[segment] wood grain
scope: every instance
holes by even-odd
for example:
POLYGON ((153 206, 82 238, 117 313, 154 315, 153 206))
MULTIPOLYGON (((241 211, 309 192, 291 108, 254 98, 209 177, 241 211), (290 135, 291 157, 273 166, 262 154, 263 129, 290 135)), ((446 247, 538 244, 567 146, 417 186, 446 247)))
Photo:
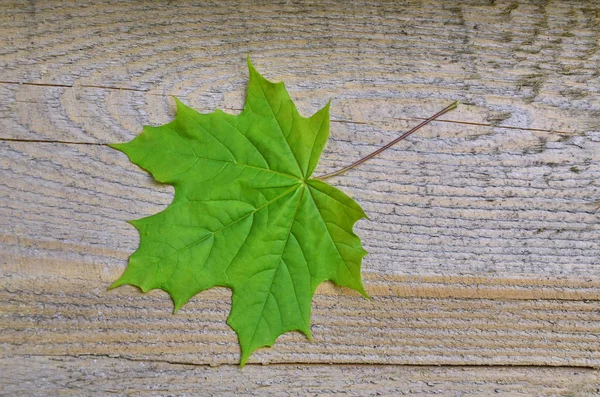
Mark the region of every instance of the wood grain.
POLYGON ((344 7, 330 0, 314 4, 281 2, 264 4, 252 1, 194 5, 180 3, 176 7, 149 2, 105 3, 44 2, 28 6, 4 2, 0 23, 0 80, 5 89, 13 92, 4 103, 30 103, 20 107, 21 119, 8 118, 17 125, 33 121, 27 113, 46 113, 45 122, 10 131, 14 138, 26 133, 53 139, 67 133, 81 140, 102 131, 139 133, 139 124, 164 121, 155 104, 164 109, 164 96, 177 94, 197 109, 240 108, 247 77, 243 59, 250 54, 265 76, 285 81, 304 112, 313 111, 333 97, 335 116, 355 122, 384 123, 398 118, 423 117, 455 99, 472 106, 464 114, 452 113, 450 120, 483 123, 491 125, 583 134, 600 129, 599 18, 595 1, 472 1, 453 5, 432 1, 356 2, 344 7), (92 98, 93 106, 78 104, 79 95, 92 98), (29 93, 31 89, 46 90, 43 95, 29 93))
MULTIPOLYGON (((371 220, 359 222, 356 228, 370 254, 365 260, 364 271, 384 274, 497 276, 506 278, 573 277, 596 280, 600 278, 600 232, 597 182, 600 178, 600 163, 595 159, 600 151, 600 142, 585 140, 576 146, 559 142, 552 148, 533 155, 489 153, 504 144, 527 145, 527 140, 517 135, 507 134, 481 144, 483 153, 472 153, 473 146, 466 143, 445 145, 443 150, 437 140, 427 140, 414 144, 413 150, 401 149, 386 154, 345 175, 331 180, 334 184, 350 194, 363 206, 371 220), (574 160, 587 156, 595 158, 577 172, 570 169, 574 160), (563 157, 563 163, 550 163, 563 157)), ((54 248, 59 250, 70 245, 82 254, 101 247, 110 254, 98 255, 100 261, 108 266, 124 267, 126 257, 136 249, 139 239, 136 230, 123 221, 150 215, 164 209, 172 199, 172 188, 152 183, 147 174, 129 162, 124 155, 104 146, 68 145, 53 143, 4 142, 0 145, 4 154, 0 161, 3 182, 0 189, 5 200, 2 222, 5 233, 36 241, 57 242, 54 248)), ((338 137, 325 155, 320 169, 327 170, 352 147, 351 133, 339 129, 338 137)))
POLYGON ((0 331, 0 389, 9 395, 134 394, 198 394, 199 380, 210 393, 243 392, 249 395, 329 394, 554 395, 597 395, 598 373, 584 368, 546 368, 550 366, 600 367, 600 223, 600 15, 596 1, 467 1, 460 4, 426 0, 386 2, 236 2, 163 4, 154 2, 1 2, 0 7, 0 331), (130 286, 108 293, 104 288, 122 272, 140 237, 125 221, 157 213, 172 201, 172 188, 160 185, 105 144, 132 139, 145 124, 162 124, 174 117, 173 94, 204 113, 219 107, 235 114, 242 108, 247 76, 244 64, 248 54, 264 76, 284 81, 303 115, 312 113, 332 98, 333 131, 316 174, 332 171, 366 154, 456 99, 460 107, 396 147, 331 182, 354 197, 371 217, 355 227, 369 252, 362 266, 371 302, 329 284, 320 287, 314 300, 312 344, 298 334, 284 334, 273 348, 258 351, 252 362, 274 365, 237 371, 238 349, 234 332, 225 325, 231 293, 220 288, 202 293, 173 317, 168 296, 156 291, 143 295, 130 286), (454 365, 532 365, 541 367, 458 367, 454 365), (404 364, 443 366, 408 367, 404 364))
MULTIPOLYGON (((326 285, 318 291, 313 301, 312 328, 313 342, 298 333, 289 333, 280 337, 272 349, 259 349, 251 358, 250 363, 324 363, 478 365, 534 365, 600 367, 600 314, 597 309, 599 301, 542 299, 428 298, 396 294, 374 295, 371 301, 326 285)), ((239 363, 239 348, 236 335, 225 323, 230 307, 230 292, 226 289, 212 289, 198 295, 176 315, 171 315, 172 303, 165 293, 154 291, 144 295, 131 286, 107 293, 106 287, 113 274, 97 275, 103 270, 86 267, 88 276, 74 277, 66 265, 61 275, 42 274, 43 267, 34 275, 30 264, 21 274, 3 273, 0 280, 0 342, 4 356, 15 358, 31 355, 61 356, 68 355, 112 355, 129 359, 217 365, 239 363)), ((374 289, 369 279, 367 291, 384 287, 380 282, 374 289)))
POLYGON ((14 396, 43 396, 47 395, 80 396, 84 390, 86 395, 162 396, 168 395, 205 396, 279 396, 294 395, 327 396, 340 395, 357 396, 374 395, 397 396, 404 395, 413 396, 430 395, 454 397, 459 396, 573 396, 584 397, 597 395, 600 378, 598 371, 568 368, 542 368, 408 367, 386 366, 272 365, 266 373, 265 367, 249 366, 242 371, 235 367, 227 366, 218 367, 181 365, 162 362, 129 361, 101 356, 77 357, 42 357, 24 357, 20 366, 15 367, 13 361, 0 359, 0 387, 8 394, 14 396))

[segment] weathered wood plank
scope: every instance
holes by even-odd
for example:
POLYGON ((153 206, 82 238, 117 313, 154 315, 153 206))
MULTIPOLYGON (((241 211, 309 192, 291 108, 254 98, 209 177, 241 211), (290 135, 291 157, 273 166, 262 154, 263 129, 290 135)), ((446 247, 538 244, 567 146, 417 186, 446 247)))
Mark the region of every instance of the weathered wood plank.
POLYGON ((222 366, 218 367, 181 365, 149 361, 134 362, 101 356, 79 357, 41 357, 24 357, 17 362, 7 359, 0 359, 0 388, 10 396, 36 396, 55 395, 66 396, 93 395, 162 396, 166 395, 207 396, 279 396, 302 395, 328 396, 341 394, 351 396, 379 395, 394 396, 430 395, 454 397, 459 396, 577 396, 584 397, 597 395, 600 376, 598 371, 582 369, 562 368, 528 368, 422 367, 384 366, 275 365, 267 367, 249 365, 241 371, 234 366, 222 366))
MULTIPOLYGON (((388 191, 385 184, 373 184, 368 191, 349 184, 342 187, 356 193, 374 219, 358 228, 372 254, 365 263, 368 292, 375 297, 373 302, 327 285, 318 291, 313 319, 314 344, 295 334, 284 335, 274 349, 261 351, 253 358, 258 362, 291 362, 473 364, 600 365, 598 301, 600 281, 594 267, 584 262, 587 253, 596 249, 596 230, 585 205, 578 212, 570 205, 556 215, 565 200, 537 200, 541 205, 520 208, 519 224, 529 217, 547 228, 556 222, 570 230, 571 243, 558 239, 552 262, 526 262, 531 268, 505 270, 513 259, 512 248, 524 233, 514 225, 490 240, 498 242, 508 239, 493 255, 504 261, 485 260, 486 250, 474 245, 459 245, 463 256, 445 254, 442 262, 435 249, 414 249, 423 233, 416 233, 405 243, 395 245, 385 224, 378 226, 377 209, 386 203, 370 199, 372 193, 385 188, 378 196, 401 202, 403 191, 388 191), (586 271, 586 277, 564 277, 565 266, 560 264, 561 252, 570 269, 586 271), (543 202, 553 206, 539 219, 534 215, 545 208, 543 202), (437 264, 428 268, 415 251, 437 264), (581 252, 578 263, 573 263, 574 252, 581 252), (537 272, 536 279, 526 276, 537 272)), ((128 255, 137 247, 138 235, 124 220, 151 214, 165 207, 171 199, 170 188, 152 183, 150 178, 117 153, 103 146, 71 145, 13 142, 2 144, 2 214, 0 306, 3 352, 17 358, 25 354, 117 354, 138 359, 157 358, 196 363, 237 363, 238 348, 235 335, 225 324, 231 295, 225 290, 213 290, 200 295, 177 316, 170 315, 171 303, 166 295, 156 292, 143 296, 131 287, 108 293, 104 288, 122 272, 128 255)), ((426 222, 422 228, 439 227, 438 247, 455 247, 456 234, 466 233, 470 241, 478 241, 471 228, 455 225, 456 217, 427 220, 416 208, 408 220, 426 222)), ((494 222, 512 222, 488 207, 463 220, 495 227, 494 222)), ((546 255, 548 240, 536 230, 526 242, 534 257, 546 255)), ((398 211, 409 204, 393 204, 398 211)), ((583 173, 568 172, 577 178, 583 173)), ((475 229, 480 236, 486 230, 475 229)))
POLYGON ((452 120, 580 134, 598 130, 600 115, 600 75, 598 57, 599 17, 593 1, 543 2, 523 0, 518 2, 491 2, 475 1, 449 5, 435 1, 357 2, 342 8, 337 2, 261 4, 253 1, 194 5, 178 3, 177 7, 148 2, 75 4, 68 2, 47 2, 30 5, 4 3, 0 23, 0 81, 26 84, 2 84, 8 106, 3 132, 13 138, 59 138, 65 135, 82 142, 103 132, 108 139, 123 131, 138 133, 140 123, 153 123, 165 118, 164 95, 178 95, 197 109, 240 108, 247 77, 243 58, 250 53, 266 76, 286 81, 303 111, 313 111, 333 97, 336 118, 382 125, 374 130, 395 129, 394 118, 423 117, 453 99, 472 105, 467 110, 447 116, 452 120))
MULTIPOLYGON (((371 218, 356 225, 370 253, 363 266, 372 302, 325 284, 314 301, 313 344, 296 334, 286 334, 274 348, 259 351, 252 359, 264 363, 353 363, 599 366, 600 234, 599 216, 600 122, 599 15, 594 1, 465 2, 451 5, 435 1, 353 2, 342 7, 334 2, 261 4, 253 2, 171 6, 148 2, 83 2, 2 3, 0 15, 0 139, 18 141, 0 143, 0 343, 7 362, 23 362, 10 374, 45 373, 49 359, 67 360, 63 371, 53 371, 60 386, 78 364, 91 369, 92 363, 80 358, 69 364, 66 355, 116 355, 135 360, 165 360, 205 364, 236 364, 239 355, 234 333, 225 324, 231 294, 221 288, 201 294, 174 317, 167 296, 156 291, 144 296, 129 286, 107 294, 104 287, 120 274, 138 242, 137 232, 123 221, 156 213, 171 201, 171 188, 154 184, 142 171, 102 144, 130 139, 146 124, 161 124, 173 118, 171 94, 200 110, 241 109, 247 77, 243 62, 248 53, 266 76, 286 82, 301 111, 308 114, 333 97, 333 133, 317 173, 327 172, 365 154, 454 99, 465 104, 395 149, 332 181, 359 201, 371 218), (77 144, 18 142, 29 140, 65 141, 77 144), (53 356, 26 359, 25 355, 53 356)), ((516 381, 552 393, 578 393, 579 374, 560 384, 560 370, 533 369, 516 381)), ((346 380, 388 371, 397 367, 353 367, 346 380)), ((305 376, 345 373, 342 367, 309 366, 305 376)), ((137 363, 98 358, 105 370, 137 363)), ((207 378, 236 377, 232 368, 204 374, 207 378)), ((107 380, 97 382, 99 393, 114 386, 107 380)), ((290 367, 274 367, 283 378, 290 367)))
MULTIPOLYGON (((139 133, 144 124, 162 124, 171 120, 174 113, 174 103, 169 96, 85 86, 64 87, 0 83, 0 90, 5 104, 0 110, 1 139, 38 139, 76 142, 108 143, 130 139, 139 133)), ((323 92, 310 81, 306 80, 297 83, 312 86, 313 90, 300 91, 290 88, 294 101, 307 116, 319 109, 331 98, 334 102, 331 109, 333 122, 359 129, 361 141, 355 143, 378 143, 417 123, 419 119, 426 118, 454 99, 451 94, 443 98, 424 98, 415 100, 411 98, 345 97, 330 90, 323 92)), ((475 139, 479 136, 475 127, 482 126, 487 134, 504 132, 515 129, 537 132, 540 128, 530 128, 531 123, 521 123, 519 127, 498 122, 499 112, 489 108, 469 103, 462 103, 458 109, 442 118, 445 123, 436 123, 435 135, 426 134, 429 138, 452 137, 475 139)), ((231 92, 224 93, 224 97, 209 104, 200 104, 194 95, 178 96, 183 101, 203 112, 208 112, 218 107, 235 114, 243 107, 247 77, 244 73, 245 80, 231 92)), ((585 117, 570 118, 561 114, 566 125, 559 130, 555 124, 539 124, 546 128, 540 130, 554 132, 555 138, 566 140, 586 133, 590 128, 590 121, 585 117)), ((556 118, 556 108, 538 109, 529 118, 535 118, 544 123, 556 118)), ((244 61, 240 58, 238 67, 245 68, 244 61)), ((334 125, 332 132, 334 137, 338 126, 334 125)), ((232 89, 227 83, 221 89, 232 89)))
MULTIPOLYGON (((428 298, 405 298, 392 292, 374 296, 372 301, 325 286, 319 290, 313 301, 312 343, 299 333, 284 334, 271 349, 259 349, 250 360, 255 363, 344 363, 470 365, 558 365, 600 367, 600 315, 596 301, 428 298)), ((175 315, 171 315, 172 305, 166 293, 154 291, 144 295, 131 286, 107 293, 106 286, 112 274, 100 275, 80 263, 89 273, 87 277, 77 277, 71 274, 74 265, 64 266, 60 275, 44 274, 42 265, 35 274, 29 265, 18 274, 5 272, 0 275, 0 340, 3 355, 17 360, 25 355, 115 355, 133 359, 145 359, 198 364, 237 364, 240 357, 236 334, 225 323, 230 307, 230 291, 218 288, 201 293, 175 315)))
MULTIPOLYGON (((334 179, 333 183, 353 196, 365 209, 371 220, 358 222, 357 230, 370 254, 365 260, 365 271, 385 274, 438 275, 460 274, 510 277, 600 277, 600 231, 597 182, 600 178, 600 143, 590 139, 580 141, 580 147, 559 141, 543 152, 524 156, 519 153, 494 153, 496 146, 525 144, 519 135, 505 134, 472 146, 467 140, 440 148, 436 140, 421 140, 408 149, 399 149, 367 163, 347 175, 334 179), (582 161, 587 155, 594 159, 574 170, 573 162, 582 161), (476 147, 480 147, 483 154, 470 153, 476 147)), ((123 267, 126 257, 136 249, 139 240, 135 229, 123 221, 150 215, 166 207, 171 200, 171 187, 154 184, 146 173, 128 162, 124 155, 104 146, 5 142, 0 145, 3 155, 0 159, 2 178, 2 229, 5 235, 14 235, 31 242, 55 242, 51 250, 75 249, 108 266, 123 267)), ((330 146, 320 169, 327 170, 344 156, 342 147, 353 147, 349 130, 330 146)))

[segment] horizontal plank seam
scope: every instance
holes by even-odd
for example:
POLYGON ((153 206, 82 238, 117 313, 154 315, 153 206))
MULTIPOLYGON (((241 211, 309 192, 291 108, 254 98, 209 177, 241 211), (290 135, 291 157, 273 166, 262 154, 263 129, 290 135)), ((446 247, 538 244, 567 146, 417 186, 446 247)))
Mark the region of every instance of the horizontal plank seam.
MULTIPOLYGON (((503 297, 491 297, 483 295, 479 297, 475 296, 469 297, 463 297, 456 295, 434 296, 433 294, 429 295, 408 294, 400 295, 378 295, 371 293, 367 287, 366 289, 372 298, 392 298, 404 300, 417 300, 421 301, 425 300, 463 302, 471 301, 490 302, 533 302, 545 302, 578 303, 585 303, 600 302, 600 298, 586 298, 584 297, 580 299, 556 297, 541 297, 537 296, 520 298, 503 297)), ((314 298, 340 297, 363 298, 359 295, 322 293, 317 292, 314 298)), ((30 301, 13 298, 6 298, 5 303, 18 304, 26 304, 30 301)), ((55 296, 60 297, 65 294, 58 294, 45 293, 35 293, 36 296, 42 295, 47 296, 55 296)), ((86 307, 90 305, 75 304, 71 303, 70 306, 79 307, 86 307)), ((1 292, 13 293, 14 291, 4 289, 0 291, 1 292)), ((376 299, 371 302, 377 303, 376 299)), ((159 301, 160 297, 155 300, 159 301)))
MULTIPOLYGON (((383 366, 429 368, 434 367, 438 368, 442 367, 463 368, 497 368, 495 369, 511 368, 546 369, 546 368, 579 370, 584 369, 597 372, 600 368, 592 365, 570 365, 572 366, 558 365, 510 364, 443 364, 439 365, 423 364, 419 364, 373 363, 365 362, 357 363, 349 362, 345 363, 334 363, 333 365, 346 367, 355 366, 383 366)), ((164 363, 173 365, 207 367, 216 367, 227 366, 238 367, 238 365, 225 363, 219 364, 207 364, 183 361, 135 358, 123 355, 99 354, 88 353, 90 354, 55 354, 57 355, 41 354, 10 355, 2 358, 12 358, 19 357, 23 358, 32 357, 58 358, 62 357, 78 358, 107 358, 117 360, 123 360, 133 362, 156 363, 164 363)), ((320 362, 308 363, 304 362, 284 361, 285 362, 263 363, 247 363, 246 366, 254 365, 263 367, 271 365, 276 366, 318 366, 331 365, 320 362)))
POLYGON ((89 142, 78 142, 72 141, 50 140, 30 139, 8 138, 0 138, 0 142, 8 142, 31 143, 57 144, 76 145, 88 145, 105 146, 109 146, 109 143, 89 142))
POLYGON ((67 84, 47 83, 21 82, 13 81, 0 81, 0 84, 14 85, 35 86, 45 87, 68 88, 80 87, 87 88, 94 88, 110 90, 122 90, 129 91, 142 92, 147 93, 151 95, 157 95, 161 96, 164 94, 153 94, 147 90, 131 88, 123 87, 106 86, 98 85, 89 85, 85 84, 71 85, 67 84))
MULTIPOLYGON (((527 131, 539 132, 554 133, 566 135, 574 135, 579 134, 576 132, 556 130, 550 130, 534 128, 530 128, 513 126, 506 126, 496 125, 488 123, 482 123, 463 121, 449 120, 441 119, 437 119, 436 122, 440 122, 447 123, 467 125, 480 126, 497 128, 502 129, 520 130, 527 131)), ((411 118, 402 118, 394 117, 393 120, 405 121, 426 120, 426 118, 417 117, 411 118)))
MULTIPOLYGON (((176 95, 161 93, 153 93, 148 90, 137 89, 131 88, 81 84, 77 85, 42 83, 0 81, 0 84, 34 86, 47 87, 70 88, 82 87, 83 88, 93 88, 111 90, 119 90, 141 92, 151 95, 158 96, 176 96, 180 98, 185 98, 185 95, 176 95)), ((578 134, 577 132, 557 130, 552 130, 512 126, 502 126, 489 123, 482 123, 441 119, 435 120, 440 122, 463 125, 468 125, 490 127, 502 129, 518 130, 538 132, 554 133, 566 135, 574 135, 578 134)), ((332 119, 331 122, 353 124, 363 124, 365 125, 378 123, 378 121, 368 122, 336 119, 332 119)), ((427 119, 420 117, 406 118, 400 118, 394 117, 394 120, 404 121, 425 120, 427 119)), ((74 144, 79 144, 74 142, 48 141, 40 141, 43 142, 48 142, 74 144)), ((241 111, 244 109, 232 108, 223 108, 223 110, 237 111, 241 111)), ((31 142, 40 142, 33 139, 31 142)))
MULTIPOLYGON (((502 129, 519 130, 537 132, 556 133, 566 135, 575 135, 579 133, 571 131, 553 130, 512 126, 505 126, 488 123, 483 123, 443 119, 437 119, 432 122, 432 124, 438 122, 462 125, 468 125, 490 127, 502 129)), ((349 124, 372 125, 382 122, 377 120, 369 122, 363 121, 356 121, 340 119, 331 119, 330 122, 349 124)), ((393 120, 414 122, 415 121, 423 121, 428 119, 425 117, 414 117, 408 118, 396 117, 392 117, 393 120)), ((243 111, 243 109, 237 108, 223 108, 223 110, 234 111, 243 111)), ((458 106, 462 105, 459 101, 458 106)))
MULTIPOLYGON (((545 294, 541 291, 533 290, 530 296, 518 297, 513 297, 505 295, 501 295, 495 296, 492 294, 481 293, 482 289, 478 289, 480 295, 466 296, 459 296, 462 294, 449 291, 445 295, 444 293, 432 294, 420 294, 416 292, 382 294, 375 291, 366 283, 366 290, 377 303, 377 299, 402 299, 433 300, 440 301, 449 300, 459 302, 475 301, 504 302, 523 302, 527 301, 538 302, 542 301, 568 303, 585 303, 600 302, 600 298, 594 297, 566 298, 568 297, 555 296, 551 293, 545 294)), ((315 298, 335 297, 361 298, 361 296, 350 291, 338 294, 334 292, 326 291, 316 291, 315 298)), ((4 298, 9 302, 14 303, 25 304, 29 301, 16 298, 4 298)), ((43 293, 34 293, 35 295, 56 296, 62 296, 62 293, 53 293, 45 292, 43 293)), ((0 288, 0 293, 6 293, 13 294, 15 291, 5 288, 0 288)), ((437 287, 442 292, 446 289, 452 289, 451 288, 437 287)), ((422 285, 416 288, 424 288, 422 285)), ((74 306, 80 306, 76 304, 71 304, 74 306)), ((468 292, 468 288, 463 289, 468 292)))
MULTIPOLYGON (((600 294, 600 277, 575 277, 563 278, 541 277, 533 275, 522 276, 518 278, 474 276, 464 275, 421 275, 387 274, 377 273, 363 270, 362 274, 365 282, 373 286, 380 285, 388 287, 396 285, 402 285, 406 283, 473 286, 473 285, 495 287, 493 286, 504 287, 526 288, 530 287, 544 289, 561 290, 567 288, 595 288, 600 294)), ((38 279, 37 275, 25 274, 16 274, 0 269, 0 280, 4 277, 18 278, 23 280, 38 279)), ((46 274, 45 277, 51 276, 59 280, 63 280, 71 282, 74 280, 86 282, 101 282, 103 281, 95 278, 77 277, 68 277, 46 274)), ((332 288, 343 288, 331 284, 332 288)), ((103 280, 109 283, 111 281, 103 280)))
MULTIPOLYGON (((600 285, 598 281, 580 280, 576 278, 569 280, 544 280, 524 278, 517 279, 501 278, 497 279, 462 276, 451 276, 447 277, 439 276, 411 276, 389 275, 382 276, 374 273, 363 272, 363 279, 367 288, 374 297, 420 297, 415 291, 429 287, 436 288, 439 294, 445 290, 454 290, 458 289, 471 290, 476 289, 482 296, 431 296, 431 298, 450 298, 470 300, 505 300, 509 301, 534 300, 570 301, 574 302, 585 301, 600 301, 600 285), (498 290, 507 291, 531 291, 535 296, 528 298, 517 298, 509 296, 486 296, 486 292, 493 292, 498 290), (569 292, 584 294, 588 291, 594 291, 595 296, 585 297, 575 299, 565 297, 547 296, 569 292), (402 294, 400 290, 405 290, 402 294)), ((360 297, 360 294, 331 283, 323 283, 316 291, 316 296, 339 296, 360 297)), ((94 283, 110 282, 106 280, 91 279, 82 277, 64 277, 52 275, 52 279, 59 281, 94 283)), ((11 278, 17 278, 23 280, 37 279, 39 277, 11 274, 11 278)), ((0 272, 0 279, 6 277, 8 273, 0 272)), ((0 286, 0 291, 7 290, 0 286)))

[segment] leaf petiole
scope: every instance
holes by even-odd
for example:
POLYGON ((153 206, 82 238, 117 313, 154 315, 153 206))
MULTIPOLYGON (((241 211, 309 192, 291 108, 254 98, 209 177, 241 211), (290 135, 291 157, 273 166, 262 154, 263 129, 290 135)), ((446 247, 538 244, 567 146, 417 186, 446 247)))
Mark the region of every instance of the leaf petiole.
POLYGON ((386 145, 368 155, 345 167, 337 171, 332 172, 315 178, 315 179, 322 180, 341 174, 353 168, 374 157, 407 137, 432 121, 443 115, 448 112, 455 109, 458 105, 458 101, 455 101, 450 105, 427 119, 422 122, 386 145))

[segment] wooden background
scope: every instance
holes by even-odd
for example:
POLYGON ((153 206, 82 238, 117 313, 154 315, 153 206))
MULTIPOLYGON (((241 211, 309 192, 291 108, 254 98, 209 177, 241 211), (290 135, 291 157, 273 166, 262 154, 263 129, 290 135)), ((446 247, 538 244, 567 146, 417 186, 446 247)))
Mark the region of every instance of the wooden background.
POLYGON ((596 1, 479 1, 451 2, 427 0, 384 2, 204 2, 198 5, 179 2, 45 1, 0 2, 0 395, 218 395, 222 393, 296 395, 538 395, 579 396, 600 394, 600 304, 600 4, 596 1), (369 253, 362 268, 372 301, 325 283, 313 300, 313 343, 295 332, 282 336, 273 348, 258 351, 244 370, 238 370, 239 350, 235 333, 226 324, 231 292, 215 288, 197 296, 175 316, 169 296, 157 290, 144 295, 131 286, 107 292, 106 287, 121 274, 139 241, 136 230, 124 221, 160 212, 172 200, 172 188, 154 183, 148 175, 105 144, 129 140, 141 131, 142 125, 166 123, 175 115, 172 96, 205 113, 219 107, 236 114, 242 108, 247 78, 246 55, 268 79, 284 81, 302 113, 308 115, 332 99, 332 133, 316 175, 332 171, 368 153, 456 99, 460 107, 372 161, 330 181, 359 201, 371 219, 358 222, 356 229, 369 253))

